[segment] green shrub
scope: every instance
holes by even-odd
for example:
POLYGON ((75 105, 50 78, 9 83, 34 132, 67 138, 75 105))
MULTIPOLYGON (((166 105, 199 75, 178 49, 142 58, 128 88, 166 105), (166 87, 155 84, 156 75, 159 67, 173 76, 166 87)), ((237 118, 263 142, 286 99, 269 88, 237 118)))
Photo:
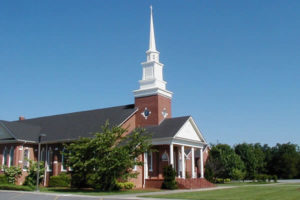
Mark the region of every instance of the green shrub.
POLYGON ((267 177, 268 182, 271 182, 272 178, 271 174, 270 176, 269 174, 267 177))
POLYGON ((224 178, 224 183, 230 183, 231 181, 231 179, 227 178, 225 180, 224 178))
MULTIPOLYGON (((37 182, 36 183, 37 177, 37 173, 38 165, 36 161, 29 160, 29 165, 28 174, 25 179, 24 185, 31 186, 35 186, 37 182)), ((40 182, 42 181, 44 177, 44 173, 45 169, 44 166, 44 162, 40 162, 40 166, 39 181, 40 182)))
POLYGON ((213 181, 216 183, 224 183, 224 179, 220 178, 217 178, 213 181))
POLYGON ((71 179, 69 175, 65 173, 62 173, 57 176, 51 176, 49 182, 49 186, 52 187, 69 187, 71 183, 71 179))
POLYGON ((1 184, 0 186, 0 190, 12 190, 27 191, 32 191, 35 189, 32 187, 28 186, 24 186, 9 184, 1 184))
POLYGON ((164 179, 162 186, 163 189, 176 189, 178 188, 177 183, 175 179, 176 175, 176 171, 173 169, 172 165, 167 165, 169 166, 164 167, 163 173, 164 179))
POLYGON ((0 182, 1 186, 3 184, 8 184, 9 183, 6 175, 4 174, 0 174, 0 182))
POLYGON ((18 178, 22 175, 22 171, 20 167, 13 166, 7 167, 8 166, 3 166, 4 172, 5 176, 6 174, 7 179, 10 184, 14 184, 16 180, 16 178, 18 178))
POLYGON ((133 184, 135 183, 129 182, 117 182, 116 187, 117 185, 118 189, 127 190, 133 189, 135 185, 133 184))
POLYGON ((238 169, 233 169, 232 173, 231 177, 232 175, 232 179, 237 180, 243 180, 245 178, 246 174, 246 172, 238 169))
POLYGON ((278 179, 277 175, 273 175, 273 177, 272 177, 275 183, 277 183, 278 179))
POLYGON ((255 179, 259 182, 266 182, 268 178, 268 175, 266 174, 257 174, 255 177, 255 179))

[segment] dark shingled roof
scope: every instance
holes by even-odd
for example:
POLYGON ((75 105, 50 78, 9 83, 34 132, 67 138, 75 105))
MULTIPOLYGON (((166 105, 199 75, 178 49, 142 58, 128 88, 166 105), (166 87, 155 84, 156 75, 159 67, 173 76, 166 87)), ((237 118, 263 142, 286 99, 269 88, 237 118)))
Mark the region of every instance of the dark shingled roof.
POLYGON ((153 139, 162 138, 174 137, 176 134, 184 124, 190 117, 191 116, 182 116, 184 117, 169 118, 165 119, 162 123, 156 126, 151 126, 145 127, 146 131, 152 134, 152 137, 153 139))
POLYGON ((49 116, 19 121, 15 121, 11 122, 1 121, 9 130, 14 137, 18 140, 37 141, 39 134, 44 134, 48 135, 42 140, 49 142, 61 141, 74 140, 80 137, 91 137, 93 132, 94 133, 101 130, 101 126, 105 124, 107 119, 112 127, 121 124, 137 110, 132 103, 131 105, 120 106, 86 111, 63 114, 59 115, 49 116))

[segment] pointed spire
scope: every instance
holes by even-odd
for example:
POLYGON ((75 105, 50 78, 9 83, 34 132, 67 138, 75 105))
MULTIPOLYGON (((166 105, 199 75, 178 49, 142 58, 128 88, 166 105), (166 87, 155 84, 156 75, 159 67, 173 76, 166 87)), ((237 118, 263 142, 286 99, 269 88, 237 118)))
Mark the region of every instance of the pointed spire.
POLYGON ((154 29, 153 20, 152 5, 150 7, 151 14, 150 15, 150 34, 149 47, 149 51, 157 51, 156 48, 155 38, 154 29))

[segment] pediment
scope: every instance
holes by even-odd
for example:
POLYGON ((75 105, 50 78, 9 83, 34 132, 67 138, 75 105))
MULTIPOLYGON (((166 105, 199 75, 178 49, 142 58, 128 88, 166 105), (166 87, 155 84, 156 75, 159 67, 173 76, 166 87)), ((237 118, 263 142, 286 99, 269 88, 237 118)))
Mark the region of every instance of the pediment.
POLYGON ((192 118, 190 117, 186 122, 180 129, 176 134, 174 137, 174 138, 181 139, 196 141, 201 142, 205 142, 205 141, 200 131, 192 118))

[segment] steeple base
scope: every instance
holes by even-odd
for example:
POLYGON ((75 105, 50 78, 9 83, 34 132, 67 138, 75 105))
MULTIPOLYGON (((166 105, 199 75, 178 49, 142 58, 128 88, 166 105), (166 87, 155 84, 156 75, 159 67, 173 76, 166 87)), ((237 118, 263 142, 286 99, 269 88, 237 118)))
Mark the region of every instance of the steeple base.
POLYGON ((171 99, 161 95, 157 94, 155 95, 150 96, 136 97, 135 100, 135 107, 139 109, 138 110, 136 116, 136 125, 141 127, 145 126, 154 125, 159 125, 163 120, 167 118, 171 118, 171 99))
POLYGON ((155 87, 157 88, 141 89, 133 91, 134 95, 135 98, 148 96, 159 95, 163 96, 170 99, 172 98, 173 93, 167 90, 164 90, 160 88, 155 87))

